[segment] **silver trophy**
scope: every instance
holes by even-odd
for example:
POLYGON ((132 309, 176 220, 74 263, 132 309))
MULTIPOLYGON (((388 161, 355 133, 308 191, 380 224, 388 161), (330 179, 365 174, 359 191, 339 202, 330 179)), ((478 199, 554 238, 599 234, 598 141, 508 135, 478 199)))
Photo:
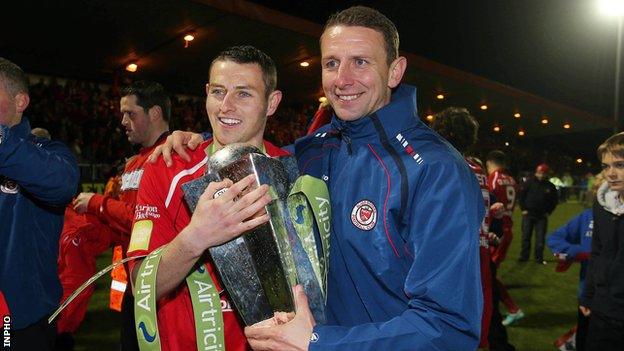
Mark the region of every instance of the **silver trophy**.
POLYGON ((271 317, 278 311, 291 312, 295 310, 292 285, 302 284, 307 295, 311 309, 317 322, 325 323, 325 262, 318 228, 310 205, 301 193, 292 193, 292 185, 299 176, 295 157, 273 158, 266 156, 257 148, 246 144, 231 144, 216 152, 209 159, 205 176, 182 185, 185 194, 185 198, 191 209, 195 208, 199 197, 210 182, 228 178, 235 183, 250 174, 255 174, 258 184, 268 184, 274 200, 265 207, 270 216, 270 221, 223 245, 208 249, 223 283, 245 324, 250 325, 271 317))

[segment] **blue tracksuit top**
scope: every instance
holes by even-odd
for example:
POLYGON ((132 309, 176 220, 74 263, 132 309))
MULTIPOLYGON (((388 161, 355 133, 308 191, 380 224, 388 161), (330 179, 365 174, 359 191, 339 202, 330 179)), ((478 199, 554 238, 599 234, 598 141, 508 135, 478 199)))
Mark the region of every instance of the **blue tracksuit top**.
MULTIPOLYGON (((567 260, 573 260, 579 253, 591 253, 591 247, 593 228, 593 219, 592 208, 586 210, 552 233, 547 238, 547 245, 553 253, 562 253, 567 254, 567 260)), ((580 262, 581 266, 579 277, 578 297, 581 297, 585 287, 585 278, 589 260, 580 262)))
POLYGON ((58 306, 62 290, 57 274, 58 241, 62 229, 64 210, 77 190, 79 173, 75 158, 67 147, 62 143, 36 137, 30 134, 31 129, 27 119, 23 118, 21 123, 12 127, 0 126, 3 140, 0 144, 0 257, 0 288, 6 299, 12 318, 12 329, 22 329, 36 322, 49 314, 58 306))
POLYGON ((341 121, 334 116, 331 123, 318 130, 316 134, 298 140, 294 147, 301 171, 326 181, 330 194, 332 209, 332 228, 328 284, 327 325, 316 325, 309 350, 475 350, 478 345, 483 302, 479 265, 479 228, 484 215, 483 198, 475 177, 460 154, 438 135, 418 119, 416 108, 416 88, 404 84, 394 92, 390 103, 374 113, 351 122, 341 121))

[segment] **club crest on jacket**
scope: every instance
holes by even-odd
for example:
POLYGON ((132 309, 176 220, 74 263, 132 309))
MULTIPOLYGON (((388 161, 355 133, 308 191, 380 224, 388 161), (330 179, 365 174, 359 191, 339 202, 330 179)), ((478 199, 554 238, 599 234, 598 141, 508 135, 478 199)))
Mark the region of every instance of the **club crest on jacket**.
POLYGON ((351 214, 351 219, 353 224, 359 229, 367 231, 373 229, 377 221, 377 210, 375 206, 371 201, 367 200, 360 200, 353 208, 351 214))
POLYGON ((11 194, 17 194, 19 191, 19 185, 14 181, 5 177, 0 177, 0 190, 2 193, 11 194))

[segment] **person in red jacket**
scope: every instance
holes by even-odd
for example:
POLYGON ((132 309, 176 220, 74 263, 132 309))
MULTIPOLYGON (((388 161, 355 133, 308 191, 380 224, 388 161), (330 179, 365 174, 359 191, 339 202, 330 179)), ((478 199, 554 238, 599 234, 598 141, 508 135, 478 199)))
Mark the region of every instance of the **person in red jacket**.
MULTIPOLYGON (((64 218, 64 223, 59 243, 58 273, 63 289, 63 295, 61 301, 65 301, 68 297, 96 272, 96 257, 110 247, 111 231, 107 226, 103 226, 94 215, 77 213, 71 204, 66 207, 64 218)), ((61 313, 57 322, 57 329, 56 350, 72 350, 74 345, 73 336, 82 322, 87 311, 89 301, 94 291, 95 286, 91 285, 78 295, 61 313)))
MULTIPOLYGON (((96 273, 96 258, 111 246, 112 230, 108 226, 102 225, 96 216, 86 213, 81 214, 75 211, 73 203, 66 207, 64 217, 64 223, 59 242, 58 272, 63 290, 61 301, 64 301, 87 280, 96 273)), ((81 293, 62 311, 57 320, 57 334, 55 345, 55 351, 73 350, 74 346, 73 336, 81 324, 87 311, 89 301, 95 289, 92 284, 81 293)), ((120 177, 116 175, 110 177, 105 188, 104 195, 115 199, 119 198, 120 177)), ((123 173, 123 163, 119 171, 123 173)))
MULTIPOLYGON (((148 81, 138 81, 122 89, 120 104, 120 110, 122 115, 121 124, 125 127, 128 140, 133 144, 142 145, 139 153, 128 159, 122 175, 119 199, 105 195, 84 192, 78 195, 73 204, 74 209, 81 214, 86 213, 96 217, 99 225, 105 226, 110 229, 110 237, 104 236, 100 238, 103 242, 108 242, 113 246, 121 246, 121 251, 126 252, 129 244, 132 222, 134 215, 137 194, 144 170, 144 163, 155 147, 164 141, 169 133, 169 120, 171 116, 171 102, 168 94, 160 83, 148 81)), ((134 328, 133 305, 132 293, 126 288, 126 282, 112 281, 112 297, 119 299, 123 293, 122 310, 122 321, 121 338, 122 350, 138 350, 134 328)), ((73 331, 58 329, 59 333, 73 331)), ((123 270, 123 265, 118 268, 123 270)))
POLYGON ((212 261, 203 252, 210 247, 222 244, 268 220, 268 213, 250 218, 271 201, 266 184, 247 192, 256 181, 252 175, 234 184, 229 180, 210 183, 200 198, 196 210, 192 214, 183 197, 181 185, 204 174, 208 156, 225 146, 234 143, 246 143, 256 146, 270 156, 282 156, 288 153, 263 140, 263 136, 267 118, 275 112, 281 99, 281 92, 276 89, 276 69, 273 60, 266 54, 251 46, 238 46, 227 49, 212 61, 206 91, 206 109, 213 132, 213 137, 185 156, 175 155, 169 168, 161 157, 156 163, 146 165, 138 197, 131 242, 128 252, 129 256, 151 255, 146 258, 133 264, 131 268, 137 304, 137 326, 140 343, 151 343, 159 340, 162 351, 170 351, 225 348, 229 351, 237 351, 249 349, 242 327, 227 295, 223 291, 212 261), (195 284, 185 282, 190 273, 197 271, 208 272, 211 284, 198 282, 201 289, 200 302, 208 302, 211 306, 202 310, 199 319, 195 315, 189 291, 195 284), (140 313, 155 313, 145 301, 154 295, 158 313, 146 321, 140 313), (144 279, 147 274, 157 268, 154 286, 147 284, 144 279), (151 267, 139 275, 139 262, 143 262, 151 267), (162 251, 159 263, 153 263, 152 256, 162 251), (207 322, 211 328, 199 328, 200 322, 207 322), (195 332, 202 333, 203 337, 197 338, 195 332))

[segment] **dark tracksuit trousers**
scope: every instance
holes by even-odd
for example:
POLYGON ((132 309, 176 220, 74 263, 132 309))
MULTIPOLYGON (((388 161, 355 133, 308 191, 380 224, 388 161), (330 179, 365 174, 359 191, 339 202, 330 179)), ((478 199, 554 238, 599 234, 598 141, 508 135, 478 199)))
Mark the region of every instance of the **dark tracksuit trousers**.
POLYGON ((519 258, 521 261, 525 261, 529 259, 533 230, 535 230, 535 244, 534 257, 536 261, 541 262, 543 261, 543 253, 544 249, 546 232, 548 223, 548 218, 546 214, 538 215, 529 213, 522 216, 521 231, 522 229, 522 242, 521 253, 519 258))

